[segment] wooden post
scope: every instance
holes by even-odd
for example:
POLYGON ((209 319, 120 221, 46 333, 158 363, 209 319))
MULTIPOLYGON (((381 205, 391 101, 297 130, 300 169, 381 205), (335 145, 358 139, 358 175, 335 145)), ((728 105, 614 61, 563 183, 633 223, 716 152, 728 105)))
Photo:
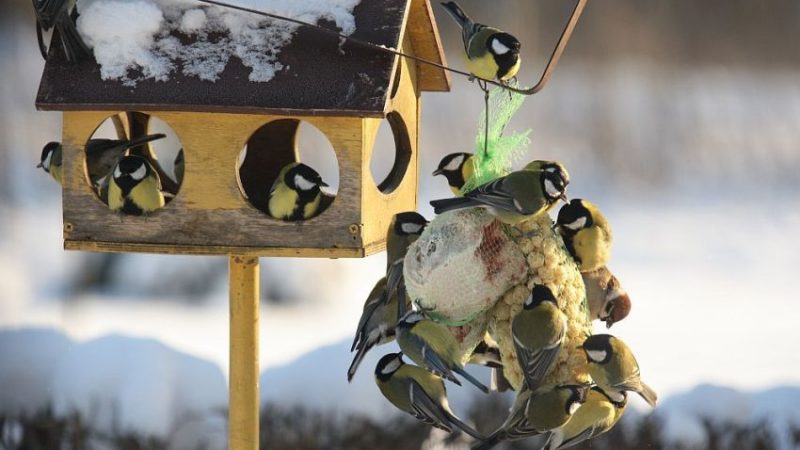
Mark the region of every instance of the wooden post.
POLYGON ((229 286, 230 316, 229 343, 230 349, 229 372, 229 401, 228 446, 229 450, 257 450, 259 446, 259 380, 258 343, 259 293, 259 257, 232 255, 229 258, 229 286))

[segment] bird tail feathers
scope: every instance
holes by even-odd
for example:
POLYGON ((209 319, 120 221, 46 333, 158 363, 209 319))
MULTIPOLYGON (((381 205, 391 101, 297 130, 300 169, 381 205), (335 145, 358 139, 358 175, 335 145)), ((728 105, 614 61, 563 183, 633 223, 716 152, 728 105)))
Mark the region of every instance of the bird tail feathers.
POLYGON ((68 62, 73 63, 81 60, 91 58, 92 52, 85 43, 76 28, 75 24, 69 16, 65 14, 56 23, 58 34, 63 46, 66 57, 68 62))
POLYGON ((468 27, 468 25, 472 23, 471 19, 455 1, 441 2, 441 4, 443 7, 454 19, 462 28, 468 27))
POLYGON ((461 368, 456 368, 454 371, 463 377, 472 384, 478 388, 485 393, 488 393, 489 391, 488 387, 483 384, 465 370, 461 368))
POLYGON ((452 198, 433 200, 429 203, 434 207, 435 214, 441 214, 448 211, 471 207, 480 206, 480 204, 469 198, 461 197, 455 197, 457 198, 452 198))
POLYGON ((359 366, 367 352, 372 346, 368 345, 364 344, 359 347, 354 358, 349 367, 347 372, 347 376, 348 382, 351 382, 359 366))
POLYGON ((640 389, 636 392, 652 407, 656 407, 657 399, 657 393, 650 387, 643 382, 640 383, 640 389))
POLYGON ((453 414, 446 412, 448 420, 454 425, 461 430, 472 437, 480 441, 482 441, 486 438, 476 430, 464 422, 453 414))

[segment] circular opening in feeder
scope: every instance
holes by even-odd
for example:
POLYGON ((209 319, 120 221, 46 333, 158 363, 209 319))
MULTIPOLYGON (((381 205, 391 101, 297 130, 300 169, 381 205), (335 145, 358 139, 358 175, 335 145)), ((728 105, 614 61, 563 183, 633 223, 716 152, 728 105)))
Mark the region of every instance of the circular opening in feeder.
POLYGON ((402 73, 402 60, 398 59, 393 81, 390 93, 390 99, 394 99, 398 91, 400 84, 402 73))
POLYGON ((321 179, 327 186, 319 186, 320 194, 317 201, 315 188, 310 184, 316 184, 315 180, 306 180, 310 177, 293 178, 294 187, 288 187, 292 192, 285 190, 287 178, 282 179, 280 183, 282 195, 273 202, 273 213, 279 214, 276 218, 289 221, 307 220, 317 216, 330 207, 338 191, 339 181, 339 169, 336 154, 331 143, 322 131, 307 122, 295 119, 280 119, 268 123, 256 130, 249 138, 237 161, 239 187, 243 195, 251 205, 270 216, 274 217, 270 211, 270 191, 284 168, 289 164, 301 163, 318 173, 321 179), (296 193, 301 186, 305 191, 298 202, 296 193))
POLYGON ((183 147, 174 130, 165 122, 155 116, 139 112, 123 112, 109 117, 99 124, 85 145, 85 179, 99 199, 111 208, 128 215, 146 215, 159 209, 172 200, 177 195, 183 180, 183 147), (145 165, 136 163, 143 160, 145 165))
POLYGON ((400 185, 407 171, 411 157, 411 143, 405 123, 399 113, 393 111, 388 114, 385 121, 381 123, 378 130, 370 161, 370 173, 379 190, 385 194, 391 193, 400 185))

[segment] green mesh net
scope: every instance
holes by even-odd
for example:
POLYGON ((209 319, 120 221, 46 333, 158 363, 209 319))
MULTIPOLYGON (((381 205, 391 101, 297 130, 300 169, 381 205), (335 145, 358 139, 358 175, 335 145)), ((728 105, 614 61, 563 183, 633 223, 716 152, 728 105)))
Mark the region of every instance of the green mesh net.
POLYGON ((523 153, 530 141, 528 136, 532 130, 528 129, 521 132, 515 132, 505 136, 503 134, 507 125, 523 103, 527 96, 497 87, 490 91, 488 102, 488 130, 486 130, 486 108, 482 113, 480 117, 476 139, 476 149, 473 159, 474 171, 472 177, 466 181, 461 192, 465 192, 508 173, 513 164, 523 153))

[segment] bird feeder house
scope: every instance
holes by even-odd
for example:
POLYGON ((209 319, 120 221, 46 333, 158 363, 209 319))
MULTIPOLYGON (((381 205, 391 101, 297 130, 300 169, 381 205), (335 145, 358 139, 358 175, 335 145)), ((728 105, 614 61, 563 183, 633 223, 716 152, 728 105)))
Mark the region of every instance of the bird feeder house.
MULTIPOLYGON (((35 105, 41 110, 63 111, 63 211, 65 248, 72 250, 266 256, 360 257, 383 250, 385 233, 393 214, 417 208, 420 95, 422 91, 449 91, 450 84, 445 70, 347 41, 302 26, 276 57, 282 68, 269 82, 249 82, 247 68, 233 58, 215 82, 173 73, 168 81, 141 80, 133 87, 116 80, 102 80, 99 66, 92 60, 69 65, 59 45, 51 46, 35 105), (183 148, 186 169, 172 200, 163 208, 145 216, 122 216, 109 209, 99 198, 87 176, 85 145, 103 120, 113 117, 119 136, 130 138, 148 133, 148 120, 155 115, 173 129, 183 148), (292 222, 275 219, 265 213, 269 189, 283 166, 298 159, 296 140, 301 120, 319 129, 333 146, 338 164, 339 184, 337 196, 328 198, 322 212, 308 220, 292 222), (395 141, 394 165, 385 180, 372 180, 369 167, 381 121, 388 121, 395 141)), ((362 1, 353 11, 356 27, 352 37, 439 63, 445 62, 429 0, 362 1)))

